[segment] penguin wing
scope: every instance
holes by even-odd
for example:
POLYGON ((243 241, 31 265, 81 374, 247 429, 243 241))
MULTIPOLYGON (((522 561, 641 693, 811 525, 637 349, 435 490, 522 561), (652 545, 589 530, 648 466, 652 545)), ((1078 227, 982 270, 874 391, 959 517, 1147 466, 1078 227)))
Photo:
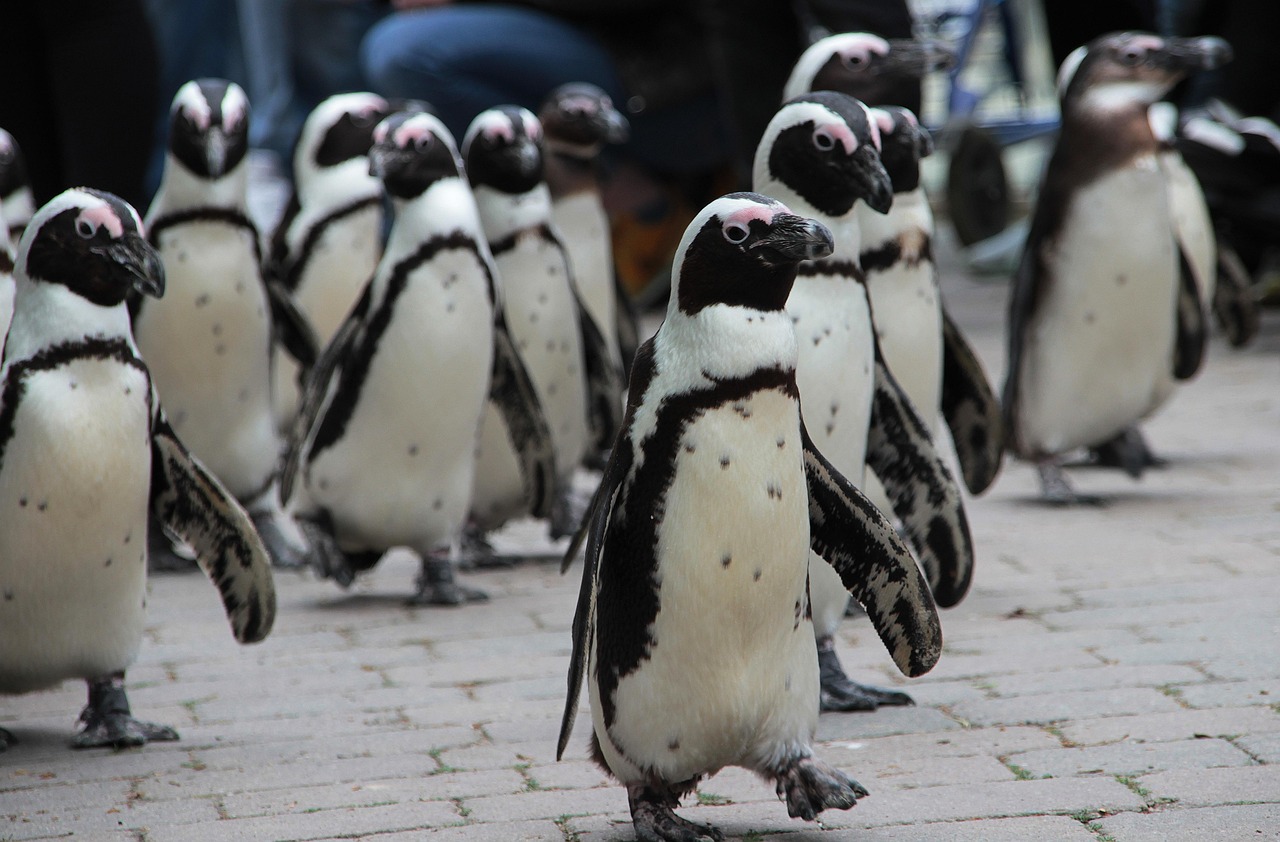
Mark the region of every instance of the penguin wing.
MULTIPOLYGON (((287 289, 294 288, 290 282, 293 261, 289 246, 289 233, 301 210, 296 189, 291 189, 282 217, 274 229, 263 263, 263 273, 268 280, 282 284, 287 289)), ((296 273, 292 277, 296 283, 296 273)))
POLYGON ((1179 279, 1176 312, 1176 335, 1173 362, 1173 374, 1176 379, 1187 380, 1194 376, 1203 364, 1207 342, 1206 310, 1201 298, 1201 287, 1196 278, 1192 263, 1182 242, 1175 238, 1179 253, 1179 279))
POLYGON ((834 567, 852 596, 862 604, 895 663, 904 674, 913 677, 925 673, 937 663, 942 647, 941 629, 933 597, 906 544, 876 507, 817 450, 801 421, 801 432, 808 492, 812 550, 834 567))
POLYGON ((579 695, 588 664, 591 635, 594 631, 601 553, 617 493, 632 467, 633 455, 630 439, 619 435, 613 446, 604 473, 585 515, 582 528, 571 542, 562 563, 562 573, 566 572, 585 539, 584 570, 572 630, 572 651, 567 683, 567 695, 557 747, 556 759, 561 759, 573 729, 579 695))
POLYGON ((635 303, 621 281, 621 277, 615 272, 613 276, 615 289, 617 333, 624 382, 629 381, 630 369, 640 344, 639 317, 635 303))
POLYGON ((315 365, 320 353, 320 342, 312 326, 283 284, 267 276, 264 281, 271 312, 274 337, 305 371, 315 365))
POLYGON ((489 399, 502 415, 513 450, 520 458, 522 478, 532 517, 548 518, 558 494, 554 447, 549 425, 532 381, 511 337, 502 308, 494 306, 494 352, 489 393, 489 399))
POLYGON ((623 384, 622 373, 612 359, 612 355, 603 333, 586 308, 574 283, 573 292, 582 338, 587 391, 588 425, 594 452, 605 452, 611 445, 622 422, 623 408, 623 384))
POLYGON ((957 326, 944 308, 942 312, 943 340, 943 357, 941 409, 953 439, 966 487, 973 494, 980 494, 988 488, 1000 470, 1004 445, 1004 425, 1000 406, 980 361, 957 326))
POLYGON ((218 588, 236 639, 243 644, 263 640, 272 629, 276 608, 276 597, 268 553, 248 515, 212 474, 190 453, 174 433, 157 401, 152 401, 156 409, 152 424, 152 474, 150 494, 150 513, 195 548, 199 565, 218 588))
POLYGON ((935 448, 926 428, 884 361, 877 342, 875 349, 874 391, 867 446, 867 463, 881 480, 911 544, 915 547, 937 603, 943 607, 952 607, 963 598, 970 584, 973 566, 972 542, 959 486, 935 448))

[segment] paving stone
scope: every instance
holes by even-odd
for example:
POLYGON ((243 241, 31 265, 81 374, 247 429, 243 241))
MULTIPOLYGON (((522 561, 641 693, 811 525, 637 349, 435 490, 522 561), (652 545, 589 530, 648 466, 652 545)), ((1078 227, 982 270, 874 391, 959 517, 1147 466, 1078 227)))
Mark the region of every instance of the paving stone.
POLYGON ((920 707, 884 707, 877 710, 874 716, 869 716, 865 713, 828 713, 820 717, 817 735, 817 740, 854 739, 876 737, 898 734, 915 734, 955 730, 961 727, 959 723, 938 710, 920 707))
POLYGON ((1275 763, 1280 764, 1280 733, 1267 733, 1263 734, 1245 734, 1234 741, 1237 745, 1263 763, 1275 763))
POLYGON ((1107 745, 1012 754, 1007 759, 1032 775, 1059 777, 1099 773, 1111 775, 1138 775, 1158 770, 1191 768, 1200 769, 1223 766, 1242 766, 1253 762, 1247 755, 1225 740, 1214 739, 1137 743, 1124 742, 1107 745))
POLYGON ((1193 683, 1206 681, 1204 674, 1190 667, 1181 665, 1139 665, 1126 664, 1024 674, 994 675, 982 679, 980 683, 987 685, 1000 696, 1015 696, 1111 689, 1126 687, 1162 687, 1168 685, 1177 685, 1180 691, 1191 691, 1193 683))
POLYGON ((462 802, 468 811, 468 818, 477 821, 507 821, 550 818, 604 812, 627 808, 626 791, 620 786, 583 790, 528 791, 514 795, 470 798, 462 802))
MULTIPOLYGON (((255 842, 266 839, 313 840, 336 837, 350 837, 385 831, 419 831, 461 823, 462 819, 453 802, 417 802, 415 803, 326 810, 286 815, 204 822, 200 825, 198 835, 200 842, 255 842)), ((193 836, 191 826, 147 827, 146 842, 191 842, 193 836)))
POLYGON ((1030 840, 1052 840, 1056 842, 1096 842, 1096 837, 1079 822, 1066 816, 1035 816, 914 824, 908 826, 871 828, 861 832, 857 837, 858 842, 951 842, 1026 842, 1030 840))
POLYGON ((1180 807, 1221 805, 1235 803, 1280 802, 1280 766, 1249 765, 1243 766, 1193 770, 1173 770, 1144 775, 1140 779, 1140 784, 1150 792, 1152 797, 1174 799, 1180 807))
MULTIPOLYGON (((426 839, 436 842, 514 842, 565 842, 565 834, 555 822, 543 820, 519 822, 492 822, 414 831, 403 833, 379 834, 375 842, 419 842, 426 839)), ((318 840, 318 842, 346 842, 350 837, 337 837, 332 839, 318 840)))
POLYGON ((952 712, 955 716, 978 725, 1045 723, 1071 719, 1086 713, 1092 715, 1114 715, 1160 713, 1180 710, 1180 706, 1174 700, 1151 688, 1116 688, 1097 691, 1063 692, 1051 694, 1020 696, 960 703, 953 707, 952 712))
POLYGON ((1198 842, 1240 842, 1244 840, 1272 841, 1280 838, 1280 804, 1270 804, 1183 809, 1174 808, 1146 814, 1138 813, 1126 813, 1106 818, 1097 823, 1104 833, 1122 842, 1166 842, 1170 840, 1194 840, 1198 842))
POLYGON ((1127 740, 1140 741, 1166 741, 1193 738, 1200 734, 1215 737, 1280 732, 1280 714, 1266 707, 1245 707, 1241 708, 1219 708, 1096 718, 1082 718, 1060 726, 1063 736, 1076 744, 1089 745, 1127 740))
POLYGON ((1209 682, 1187 685, 1177 685, 1178 698, 1185 704, 1195 708, 1218 707, 1240 707, 1254 705, 1280 704, 1280 679, 1247 679, 1242 681, 1230 682, 1209 682))

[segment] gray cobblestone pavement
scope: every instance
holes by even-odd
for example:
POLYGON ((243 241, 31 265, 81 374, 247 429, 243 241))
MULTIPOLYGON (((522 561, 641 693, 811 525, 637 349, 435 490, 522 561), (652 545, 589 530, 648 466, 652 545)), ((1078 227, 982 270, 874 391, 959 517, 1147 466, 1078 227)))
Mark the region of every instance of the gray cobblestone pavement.
MULTIPOLYGON (((850 811, 825 813, 818 825, 789 819, 768 785, 737 769, 712 777, 682 814, 716 823, 736 840, 775 841, 948 842, 1218 840, 1280 840, 1280 314, 1271 312, 1256 343, 1238 352, 1215 340, 1205 371, 1146 426, 1149 439, 1170 465, 1138 482, 1100 472, 1074 471, 1080 489, 1113 497, 1106 509, 1053 510, 1036 505, 1033 470, 1009 463, 992 491, 968 506, 979 556, 974 588, 964 603, 942 615, 947 648, 933 673, 909 682, 898 675, 864 618, 844 625, 840 654, 854 676, 909 690, 918 707, 822 716, 817 752, 858 778, 872 794, 850 811)), ((396 555, 347 592, 299 573, 278 575, 280 610, 274 633, 263 644, 243 649, 234 644, 213 588, 198 574, 153 577, 148 631, 128 684, 135 714, 179 728, 182 741, 126 751, 71 751, 67 741, 85 696, 82 682, 55 691, 0 699, 0 720, 21 742, 0 756, 0 840, 71 839, 150 842, 261 840, 631 840, 625 794, 587 760, 585 716, 564 761, 553 761, 578 579, 546 561, 467 577, 493 595, 490 603, 451 610, 406 608, 417 565, 396 555)), ((949 273, 945 297, 998 378, 1006 287, 949 273)), ((512 533, 514 544, 543 548, 532 530, 512 533)))

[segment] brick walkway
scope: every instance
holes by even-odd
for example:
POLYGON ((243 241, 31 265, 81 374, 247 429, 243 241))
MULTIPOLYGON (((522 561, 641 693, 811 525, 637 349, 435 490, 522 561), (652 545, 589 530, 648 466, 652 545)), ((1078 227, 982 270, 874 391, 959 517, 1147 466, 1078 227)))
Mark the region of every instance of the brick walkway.
MULTIPOLYGON (((992 491, 969 505, 979 562, 972 594, 942 617, 947 647, 935 671, 916 681, 901 680, 864 619, 844 627, 842 656, 856 678, 907 686, 919 707, 822 717, 817 752, 857 777, 872 793, 852 811, 826 813, 820 826, 791 820, 768 786, 735 769, 710 779, 683 815, 716 823, 735 839, 1004 842, 1016 840, 1280 840, 1280 318, 1270 313, 1261 338, 1241 353, 1215 341, 1206 370, 1147 426, 1150 441, 1171 465, 1138 483, 1101 473, 1074 472, 1079 487, 1115 497, 1108 509, 1050 510, 1028 502, 1036 485, 1030 468, 1010 463, 992 491)), ((211 585, 197 575, 153 578, 150 628, 129 679, 135 713, 179 728, 183 740, 128 752, 75 752, 65 747, 85 694, 80 682, 49 693, 0 699, 0 719, 22 742, 0 757, 0 840, 59 838, 155 842, 243 840, 631 840, 624 793, 586 760, 585 716, 565 762, 553 762, 577 582, 546 563, 471 576, 494 596, 490 603, 455 611, 404 608, 416 565, 397 556, 348 593, 301 575, 279 575, 280 615, 271 638, 251 649, 235 646, 211 585)), ((947 297, 993 372, 999 371, 1005 287, 958 278, 947 283, 947 297)))

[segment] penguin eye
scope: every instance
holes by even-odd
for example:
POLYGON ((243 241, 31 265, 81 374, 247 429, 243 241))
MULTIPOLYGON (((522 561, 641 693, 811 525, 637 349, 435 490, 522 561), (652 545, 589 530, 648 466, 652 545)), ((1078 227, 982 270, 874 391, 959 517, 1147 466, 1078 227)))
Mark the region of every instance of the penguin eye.
POLYGON ((1141 62, 1145 56, 1145 50, 1137 47, 1128 47, 1121 51, 1119 58, 1122 64, 1129 66, 1135 66, 1141 62))
POLYGON ((813 142, 816 148, 823 152, 828 152, 835 148, 836 143, 836 139, 826 128, 820 128, 815 131, 813 135, 813 142))
POLYGON ((868 58, 861 54, 855 53, 843 56, 843 62, 849 69, 860 70, 865 64, 868 58))
POLYGON ((75 225, 77 234, 84 239, 90 239, 97 233, 97 227, 85 219, 81 218, 76 221, 75 225))
POLYGON ((724 226, 722 230, 725 238, 731 243, 737 245, 742 244, 748 237, 750 233, 749 228, 744 224, 737 222, 730 222, 724 226))
POLYGON ((433 140, 433 135, 429 133, 425 133, 414 138, 413 143, 414 149, 419 152, 425 151, 431 147, 433 140))

